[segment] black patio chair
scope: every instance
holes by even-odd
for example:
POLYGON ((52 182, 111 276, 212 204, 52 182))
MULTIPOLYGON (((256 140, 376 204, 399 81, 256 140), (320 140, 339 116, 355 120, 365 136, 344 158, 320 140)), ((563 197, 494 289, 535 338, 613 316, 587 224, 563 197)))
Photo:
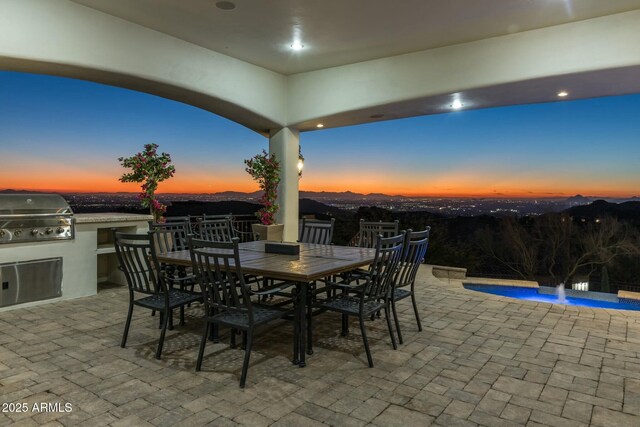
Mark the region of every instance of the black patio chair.
POLYGON ((399 221, 395 220, 390 222, 374 221, 365 221, 364 219, 360 219, 358 233, 351 240, 349 246, 353 246, 369 248, 374 248, 377 242, 377 238, 380 234, 384 238, 386 238, 398 235, 399 231, 399 221))
POLYGON ((156 252, 159 253, 187 250, 188 246, 187 235, 191 233, 191 228, 189 220, 189 217, 169 217, 164 223, 155 223, 149 220, 149 231, 158 231, 155 236, 156 252))
POLYGON ((225 219, 230 218, 234 215, 232 213, 226 214, 206 214, 206 213, 202 215, 201 219, 204 220, 210 220, 225 219))
POLYGON ((416 301, 415 292, 415 281, 417 272, 419 267, 424 261, 428 246, 429 239, 430 227, 426 227, 424 231, 413 232, 411 229, 407 230, 402 257, 398 270, 393 281, 391 304, 398 336, 399 343, 403 345, 403 340, 400 328, 396 307, 396 302, 405 298, 411 297, 418 330, 422 331, 421 323, 416 301))
MULTIPOLYGON (((181 223, 186 223, 188 228, 188 234, 192 234, 192 227, 191 229, 192 221, 192 217, 187 215, 188 216, 169 216, 164 218, 164 223, 166 224, 181 223)), ((183 240, 186 242, 186 238, 183 240)), ((186 243, 185 244, 186 247, 186 243)))
POLYGON ((326 284, 331 288, 343 291, 324 300, 316 300, 313 305, 329 311, 340 312, 343 316, 343 335, 346 335, 345 320, 348 321, 348 316, 358 316, 369 367, 374 367, 365 328, 365 319, 373 315, 380 310, 384 310, 389 334, 391 339, 393 348, 397 348, 390 317, 390 294, 393 278, 401 260, 405 237, 404 232, 399 235, 386 238, 379 236, 377 240, 375 257, 362 284, 354 285, 347 282, 330 282, 326 284))
MULTIPOLYGON (((332 244, 332 239, 335 226, 335 217, 328 220, 307 219, 303 218, 301 223, 298 242, 305 243, 328 245, 332 244)), ((320 289, 317 288, 317 282, 311 283, 307 293, 308 300, 307 304, 311 306, 316 297, 316 294, 320 292, 329 292, 329 288, 326 286, 320 289)), ((311 309, 307 313, 307 330, 308 342, 310 343, 312 339, 312 326, 311 316, 315 315, 311 309)), ((328 279, 326 278, 320 281, 325 284, 328 279)), ((308 351, 310 354, 311 350, 309 347, 308 351)))
POLYGON ((298 242, 303 243, 310 243, 327 245, 331 244, 335 225, 335 219, 333 218, 329 220, 319 220, 302 218, 301 227, 298 242))
POLYGON ((192 262, 203 291, 204 305, 204 329, 201 340, 196 366, 196 371, 200 371, 209 330, 216 325, 220 325, 230 327, 232 331, 237 330, 243 331, 245 352, 239 387, 244 388, 246 380, 255 329, 260 326, 288 315, 290 311, 275 307, 267 307, 253 303, 251 296, 268 294, 270 292, 253 292, 245 282, 240 261, 238 244, 240 238, 233 238, 231 242, 214 242, 190 238, 189 242, 192 262))
MULTIPOLYGON (((214 242, 230 242, 234 236, 235 238, 231 221, 231 217, 225 215, 225 217, 214 219, 206 219, 198 220, 199 239, 214 242)), ((209 215, 204 217, 210 217, 209 215)))
POLYGON ((123 272, 127 281, 130 299, 127 318, 121 343, 121 347, 125 347, 133 313, 134 305, 160 312, 161 318, 161 332, 155 358, 160 359, 168 323, 174 309, 202 300, 202 294, 185 291, 168 287, 157 259, 155 244, 153 242, 152 232, 145 234, 130 234, 117 232, 114 228, 113 232, 115 248, 120 268, 123 272))
MULTIPOLYGON (((164 253, 176 251, 188 250, 187 235, 192 233, 190 217, 186 216, 180 217, 167 217, 165 222, 161 223, 157 223, 149 222, 149 230, 155 233, 152 234, 156 253, 164 253)), ((178 266, 161 263, 161 270, 165 277, 168 286, 172 288, 177 288, 183 291, 187 290, 194 291, 195 281, 191 268, 183 266, 178 266)), ((180 308, 180 324, 184 325, 184 307, 180 308)), ((170 330, 172 327, 172 323, 170 318, 170 330)))
MULTIPOLYGON (((378 236, 386 238, 395 236, 399 234, 399 221, 395 220, 390 222, 374 221, 367 221, 360 219, 358 232, 351 240, 348 245, 353 246, 367 248, 375 248, 378 236)), ((355 269, 339 275, 344 282, 354 282, 359 283, 359 281, 366 277, 368 273, 366 269, 355 269)))
POLYGON ((257 218, 252 215, 234 215, 230 212, 229 214, 219 215, 204 214, 201 219, 205 221, 213 220, 230 219, 230 225, 232 233, 232 237, 237 237, 240 239, 240 243, 248 242, 257 240, 256 236, 251 230, 251 224, 257 222, 257 218))

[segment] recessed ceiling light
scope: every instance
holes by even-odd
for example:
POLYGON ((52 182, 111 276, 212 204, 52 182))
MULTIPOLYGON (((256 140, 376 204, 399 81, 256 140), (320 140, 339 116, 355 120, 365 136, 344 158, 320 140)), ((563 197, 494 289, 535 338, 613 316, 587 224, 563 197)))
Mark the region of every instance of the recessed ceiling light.
POLYGON ((374 114, 370 116, 370 118, 375 119, 379 119, 384 117, 384 114, 374 114))
POLYGON ((236 8, 236 5, 233 3, 229 1, 219 1, 215 3, 216 7, 222 10, 232 10, 236 8))
POLYGON ((452 109, 460 109, 465 105, 459 100, 454 100, 452 104, 450 105, 452 109))
POLYGON ((557 93, 557 96, 560 97, 564 97, 568 96, 568 92, 566 91, 561 91, 557 93))
POLYGON ((300 50, 304 48, 304 45, 300 43, 302 42, 296 41, 295 41, 290 45, 291 49, 298 51, 296 50, 300 50))
POLYGON ((318 128, 323 128, 324 126, 324 124, 320 123, 319 123, 315 126, 318 128))

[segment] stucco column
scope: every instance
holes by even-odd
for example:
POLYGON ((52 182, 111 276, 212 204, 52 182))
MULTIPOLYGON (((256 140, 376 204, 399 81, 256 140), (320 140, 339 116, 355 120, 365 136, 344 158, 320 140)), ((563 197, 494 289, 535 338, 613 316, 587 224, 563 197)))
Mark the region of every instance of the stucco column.
POLYGON ((299 182, 297 166, 299 151, 299 133, 296 129, 284 128, 270 131, 269 150, 271 154, 275 154, 276 158, 280 163, 281 169, 280 176, 281 180, 279 185, 277 202, 280 206, 280 210, 276 216, 276 222, 284 224, 284 230, 283 241, 297 242, 298 234, 299 192, 299 182))

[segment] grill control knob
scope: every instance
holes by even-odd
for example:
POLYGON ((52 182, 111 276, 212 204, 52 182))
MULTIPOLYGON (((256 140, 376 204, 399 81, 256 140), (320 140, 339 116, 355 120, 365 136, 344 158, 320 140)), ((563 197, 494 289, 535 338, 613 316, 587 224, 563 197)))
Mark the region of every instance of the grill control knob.
POLYGON ((32 229, 31 231, 31 235, 35 236, 38 235, 39 231, 38 229, 32 229))
POLYGON ((45 231, 46 234, 50 234, 53 233, 53 229, 51 228, 47 228, 45 231))
POLYGON ((56 231, 59 234, 61 234, 65 232, 65 229, 62 227, 58 227, 56 231))
POLYGON ((21 230, 15 230, 14 232, 14 236, 18 237, 21 236, 22 232, 21 230))

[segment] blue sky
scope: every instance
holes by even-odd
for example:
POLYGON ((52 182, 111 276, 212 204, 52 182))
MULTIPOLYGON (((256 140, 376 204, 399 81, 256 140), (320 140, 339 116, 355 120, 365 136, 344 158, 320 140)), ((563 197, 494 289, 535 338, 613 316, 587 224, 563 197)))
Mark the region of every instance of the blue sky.
MULTIPOLYGON (((561 196, 579 193, 593 195, 628 196, 640 193, 640 94, 614 97, 456 112, 303 133, 301 143, 306 162, 301 188, 309 190, 376 192, 428 195, 509 196, 561 196)), ((73 79, 13 72, 0 72, 0 144, 3 154, 3 167, 0 171, 0 188, 18 188, 60 191, 136 191, 136 184, 122 184, 116 180, 123 171, 116 159, 139 151, 144 144, 154 142, 172 155, 177 171, 175 178, 161 185, 160 192, 212 192, 228 190, 248 191, 256 187, 243 169, 243 159, 250 157, 269 144, 265 138, 235 123, 194 107, 139 92, 73 79)))

